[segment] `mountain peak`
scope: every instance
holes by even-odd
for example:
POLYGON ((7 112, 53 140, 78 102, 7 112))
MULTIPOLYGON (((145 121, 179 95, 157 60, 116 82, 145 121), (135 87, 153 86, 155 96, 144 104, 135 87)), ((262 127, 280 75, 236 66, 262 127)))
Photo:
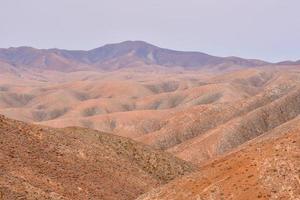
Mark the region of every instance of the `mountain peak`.
POLYGON ((130 45, 145 46, 154 46, 154 45, 144 41, 140 40, 126 40, 128 41, 124 41, 117 44, 130 45))
POLYGON ((125 41, 117 43, 113 43, 107 44, 103 46, 90 50, 90 51, 94 51, 99 49, 108 48, 128 48, 133 49, 146 47, 150 48, 160 48, 156 46, 151 44, 144 41, 140 41, 138 40, 134 41, 130 40, 126 40, 128 41, 125 41))

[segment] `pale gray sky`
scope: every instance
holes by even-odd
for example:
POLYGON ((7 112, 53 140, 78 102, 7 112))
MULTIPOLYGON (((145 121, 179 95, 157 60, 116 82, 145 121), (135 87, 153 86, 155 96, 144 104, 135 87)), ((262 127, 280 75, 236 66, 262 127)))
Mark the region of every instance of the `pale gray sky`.
POLYGON ((31 46, 39 48, 91 49, 109 43, 114 43, 126 40, 143 40, 161 47, 183 50, 199 51, 220 56, 228 56, 232 55, 249 58, 258 58, 270 61, 277 61, 290 59, 295 60, 300 59, 300 0, 0 0, 0 47, 21 46, 31 46))

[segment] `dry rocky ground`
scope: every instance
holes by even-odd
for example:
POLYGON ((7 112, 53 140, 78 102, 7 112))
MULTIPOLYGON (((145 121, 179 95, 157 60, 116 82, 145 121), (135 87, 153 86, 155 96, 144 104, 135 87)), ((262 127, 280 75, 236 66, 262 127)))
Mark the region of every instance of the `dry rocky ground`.
POLYGON ((153 150, 149 147, 125 138, 87 129, 79 128, 75 128, 56 129, 40 126, 30 125, 0 116, 0 175, 0 192, 2 199, 117 199, 133 199, 149 190, 166 183, 175 178, 194 171, 195 167, 190 164, 164 152, 153 150))
POLYGON ((300 199, 300 117, 291 121, 260 137, 249 142, 233 152, 200 166, 199 171, 173 181, 161 187, 141 196, 138 200, 181 200, 185 199, 196 200, 215 199, 213 200, 226 199, 244 200, 261 199, 284 199, 295 200, 300 199))

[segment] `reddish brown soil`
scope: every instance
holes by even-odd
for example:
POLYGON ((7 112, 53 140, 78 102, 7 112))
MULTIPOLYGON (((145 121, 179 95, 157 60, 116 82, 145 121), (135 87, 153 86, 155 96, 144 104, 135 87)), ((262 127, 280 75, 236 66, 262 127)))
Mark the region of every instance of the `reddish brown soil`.
POLYGON ((141 196, 138 200, 181 200, 190 199, 188 200, 209 199, 215 200, 224 199, 244 200, 263 199, 288 199, 292 200, 300 198, 300 118, 298 118, 250 142, 234 152, 201 166, 199 172, 191 174, 173 181, 168 184, 141 196))
POLYGON ((1 199, 117 199, 133 199, 139 195, 171 180, 177 177, 193 171, 193 167, 189 164, 174 157, 169 154, 158 151, 155 151, 148 147, 125 138, 87 129, 77 128, 55 129, 39 126, 29 125, 21 122, 10 120, 0 116, 0 189, 1 199))

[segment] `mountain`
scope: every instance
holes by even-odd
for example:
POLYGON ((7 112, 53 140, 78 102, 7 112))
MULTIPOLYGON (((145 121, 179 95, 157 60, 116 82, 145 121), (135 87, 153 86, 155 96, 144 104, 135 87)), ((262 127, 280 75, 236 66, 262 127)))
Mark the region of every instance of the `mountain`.
POLYGON ((177 51, 160 48, 142 41, 126 41, 121 43, 106 45, 102 47, 87 51, 74 51, 55 49, 36 49, 29 47, 10 48, 6 49, 0 49, 0 60, 4 61, 12 65, 19 67, 63 71, 72 71, 98 69, 112 70, 122 68, 144 65, 155 65, 169 67, 181 67, 187 69, 209 69, 211 68, 220 70, 224 70, 234 68, 260 66, 270 64, 263 61, 246 59, 235 57, 218 57, 198 52, 189 52, 177 51))
POLYGON ((149 190, 166 183, 180 176, 194 171, 195 167, 189 163, 176 158, 170 154, 155 150, 149 147, 125 138, 93 130, 73 127, 62 129, 57 129, 40 126, 32 125, 17 121, 8 119, 1 115, 0 120, 0 199, 49 199, 53 200, 64 199, 107 199, 112 200, 133 199, 149 190))
POLYGON ((285 61, 277 63, 279 65, 300 65, 300 60, 296 61, 285 61))

